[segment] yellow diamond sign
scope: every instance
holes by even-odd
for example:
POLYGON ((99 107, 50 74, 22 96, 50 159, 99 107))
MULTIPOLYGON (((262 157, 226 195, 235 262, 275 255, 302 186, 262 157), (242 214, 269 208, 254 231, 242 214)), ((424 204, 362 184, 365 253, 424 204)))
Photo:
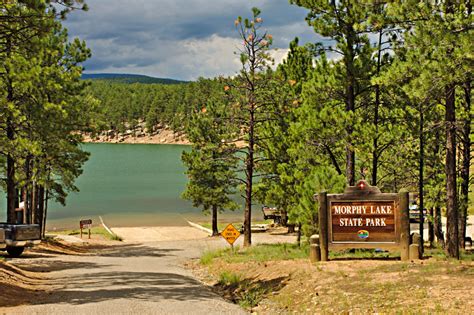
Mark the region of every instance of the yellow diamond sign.
POLYGON ((240 232, 231 224, 230 224, 221 232, 221 236, 226 239, 229 244, 232 245, 237 239, 240 235, 240 232))

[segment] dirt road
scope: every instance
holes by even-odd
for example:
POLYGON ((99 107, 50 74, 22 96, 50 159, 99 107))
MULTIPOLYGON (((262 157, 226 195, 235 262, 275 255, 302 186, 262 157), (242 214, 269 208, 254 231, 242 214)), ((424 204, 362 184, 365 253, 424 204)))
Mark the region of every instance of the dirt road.
MULTIPOLYGON (((225 246, 225 240, 210 238, 204 233, 191 227, 179 227, 181 228, 149 229, 142 231, 147 237, 147 241, 138 244, 132 236, 141 231, 134 228, 115 230, 125 238, 124 244, 107 248, 96 252, 91 255, 63 255, 40 253, 30 253, 19 259, 13 259, 9 262, 26 270, 47 272, 49 295, 40 294, 26 306, 15 306, 13 299, 10 307, 0 308, 0 314, 146 314, 244 314, 245 312, 238 306, 225 301, 195 279, 189 271, 182 267, 183 263, 191 258, 197 258, 207 249, 225 246)), ((265 239, 257 235, 256 239, 265 239)))

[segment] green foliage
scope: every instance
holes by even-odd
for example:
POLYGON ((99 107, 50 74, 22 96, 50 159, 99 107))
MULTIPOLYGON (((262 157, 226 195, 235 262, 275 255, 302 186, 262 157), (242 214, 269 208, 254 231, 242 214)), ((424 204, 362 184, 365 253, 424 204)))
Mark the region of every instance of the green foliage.
MULTIPOLYGON (((290 51, 287 59, 278 67, 278 71, 268 86, 274 91, 272 101, 274 105, 270 118, 263 124, 262 137, 266 139, 260 146, 262 156, 266 159, 259 166, 259 171, 265 175, 256 187, 256 192, 259 199, 263 203, 272 205, 289 213, 300 203, 300 197, 296 191, 297 183, 294 177, 296 170, 293 160, 289 152, 293 140, 290 134, 290 125, 296 122, 295 110, 301 102, 301 87, 312 67, 312 56, 306 48, 298 46, 298 38, 290 44, 290 51)), ((294 220, 293 223, 302 223, 301 220, 294 220)))
POLYGON ((224 271, 220 273, 218 281, 218 285, 222 287, 231 292, 231 294, 235 294, 235 298, 238 302, 241 307, 249 309, 258 305, 258 304, 269 292, 271 288, 259 285, 259 283, 254 284, 251 280, 243 279, 241 275, 233 272, 228 271, 224 271))
POLYGON ((83 41, 77 39, 69 40, 67 32, 56 17, 66 15, 78 1, 65 1, 62 12, 58 12, 50 1, 27 1, 1 5, 0 10, 1 17, 7 27, 0 29, 1 36, 0 47, 0 106, 1 110, 0 125, 1 170, 6 176, 9 187, 30 191, 37 186, 43 187, 50 192, 49 196, 64 204, 67 192, 77 190, 73 182, 82 172, 81 167, 89 155, 78 146, 82 138, 77 133, 94 127, 93 112, 97 104, 95 100, 84 93, 85 83, 80 80, 82 69, 81 63, 88 59, 91 53, 83 41), (7 174, 4 157, 8 157, 11 173, 7 174))
POLYGON ((120 80, 108 80, 91 80, 87 92, 100 101, 100 107, 97 111, 98 119, 101 123, 97 132, 105 132, 109 135, 121 134, 135 130, 139 123, 144 123, 148 134, 154 134, 163 128, 167 127, 179 132, 185 131, 192 114, 204 107, 207 101, 213 95, 221 93, 222 85, 216 79, 200 79, 194 82, 179 84, 168 84, 120 83, 120 80))
POLYGON ((195 207, 201 207, 206 214, 212 211, 234 210, 239 207, 232 197, 235 193, 237 182, 235 178, 236 169, 238 161, 234 155, 235 147, 231 142, 238 132, 231 120, 222 93, 213 95, 200 110, 192 114, 186 132, 189 139, 193 144, 192 151, 182 153, 182 159, 187 169, 186 173, 189 179, 183 198, 191 200, 195 207))
POLYGON ((236 124, 240 131, 235 141, 241 142, 237 156, 241 159, 245 179, 241 179, 244 192, 245 203, 244 216, 244 246, 251 246, 251 227, 253 199, 255 194, 254 183, 258 182, 257 178, 263 176, 259 172, 260 162, 264 159, 261 155, 260 148, 265 146, 264 124, 271 119, 272 114, 276 107, 274 89, 270 87, 278 83, 274 78, 274 74, 270 67, 273 61, 269 53, 269 48, 273 40, 272 35, 261 31, 263 20, 260 16, 260 9, 252 8, 252 20, 239 18, 234 22, 239 35, 243 43, 239 50, 241 65, 241 69, 238 75, 229 81, 228 94, 231 105, 229 109, 232 113, 232 119, 236 124))
POLYGON ((292 260, 296 259, 307 258, 309 254, 309 246, 305 245, 300 247, 295 244, 279 243, 281 244, 260 244, 247 248, 240 249, 236 246, 233 251, 231 248, 208 251, 201 256, 201 264, 206 265, 211 264, 214 259, 219 258, 229 263, 244 263, 250 261, 255 261, 262 262, 274 260, 292 260))
MULTIPOLYGON (((91 229, 91 234, 94 235, 100 235, 109 240, 123 241, 123 239, 119 236, 115 234, 110 234, 105 228, 101 227, 94 227, 92 228, 91 229)), ((56 231, 55 232, 50 234, 68 235, 72 235, 77 236, 75 235, 80 235, 80 229, 76 229, 74 230, 70 230, 56 231)), ((87 237, 88 233, 88 229, 83 229, 83 237, 87 237)))
POLYGON ((232 272, 224 271, 219 275, 219 278, 218 283, 222 285, 229 286, 237 286, 242 280, 240 275, 232 272))

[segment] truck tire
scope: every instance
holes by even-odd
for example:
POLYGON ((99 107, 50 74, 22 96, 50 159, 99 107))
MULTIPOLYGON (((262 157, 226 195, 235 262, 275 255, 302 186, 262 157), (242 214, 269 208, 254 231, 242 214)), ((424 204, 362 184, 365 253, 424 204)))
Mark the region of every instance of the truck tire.
POLYGON ((24 247, 7 247, 7 251, 10 256, 15 258, 20 257, 24 250, 24 247))

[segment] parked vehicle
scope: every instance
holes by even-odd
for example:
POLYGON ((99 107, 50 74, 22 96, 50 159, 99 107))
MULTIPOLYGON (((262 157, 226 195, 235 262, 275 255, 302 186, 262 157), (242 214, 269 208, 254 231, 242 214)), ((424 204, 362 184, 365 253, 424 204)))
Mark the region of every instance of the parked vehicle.
MULTIPOLYGON (((420 221, 420 211, 417 204, 415 203, 414 203, 410 205, 409 210, 409 215, 410 223, 419 223, 420 221)), ((427 210, 425 209, 424 208, 423 213, 424 220, 426 223, 427 217, 427 210)))
POLYGON ((10 256, 15 257, 19 257, 24 251, 25 247, 30 247, 39 244, 41 241, 41 232, 39 224, 16 224, 0 223, 0 250, 6 250, 10 256))
POLYGON ((273 207, 263 206, 262 209, 264 220, 273 219, 275 224, 281 224, 286 227, 287 221, 287 215, 286 211, 273 207))

